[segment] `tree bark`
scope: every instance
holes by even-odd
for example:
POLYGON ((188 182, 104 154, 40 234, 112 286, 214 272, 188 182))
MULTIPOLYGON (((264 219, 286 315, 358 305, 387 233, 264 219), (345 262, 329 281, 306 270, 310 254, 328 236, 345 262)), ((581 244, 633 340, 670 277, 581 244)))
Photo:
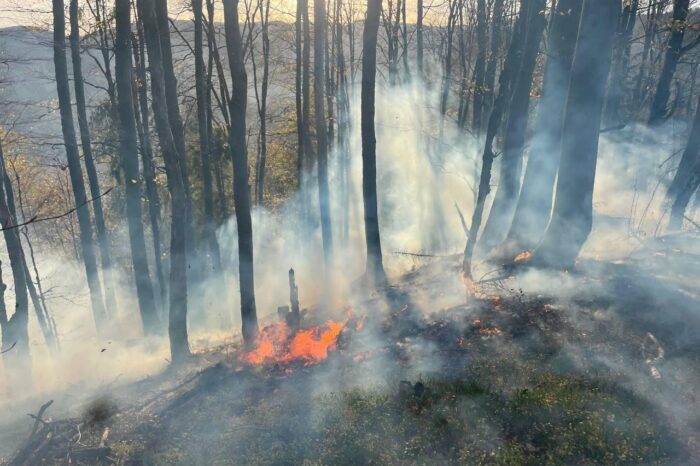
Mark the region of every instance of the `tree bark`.
POLYGON ((63 0, 52 0, 53 20, 53 54, 61 123, 67 158, 74 200, 76 208, 80 233, 80 245, 90 293, 92 308, 98 333, 103 332, 107 316, 103 301, 102 286, 99 279, 92 235, 92 228, 83 177, 73 119, 66 55, 65 32, 65 17, 63 0))
POLYGON ((229 135, 229 145, 233 162, 234 177, 233 182, 235 212, 238 231, 239 277, 240 284, 242 331, 244 340, 247 345, 253 344, 257 337, 258 327, 255 298, 253 243, 253 235, 248 182, 248 167, 246 139, 247 76, 244 63, 242 40, 239 25, 238 0, 224 0, 224 12, 227 48, 231 75, 233 84, 230 105, 231 127, 229 135))
POLYGON ((416 45, 418 74, 421 80, 424 79, 424 32, 423 28, 424 6, 423 0, 417 0, 416 34, 417 47, 416 45))
POLYGON ((505 245, 504 251, 516 254, 524 250, 532 250, 541 239, 550 217, 553 198, 554 185, 559 165, 562 130, 572 64, 578 34, 582 5, 581 0, 559 0, 553 16, 549 35, 549 48, 545 65, 542 95, 538 104, 533 138, 520 194, 505 245))
POLYGON ((186 210, 187 197, 184 186, 185 182, 180 165, 181 159, 172 131, 172 127, 168 115, 168 102, 166 98, 165 84, 159 27, 156 17, 154 0, 138 0, 138 7, 143 23, 149 61, 154 118, 165 165, 171 202, 170 274, 169 281, 169 324, 168 329, 172 363, 180 363, 190 355, 187 328, 187 296, 188 292, 187 273, 187 226, 188 218, 186 210))
POLYGON ((592 202, 601 120, 606 87, 610 70, 615 29, 621 9, 621 2, 617 0, 586 0, 583 7, 579 36, 573 63, 563 129, 561 158, 552 217, 541 244, 534 252, 533 262, 559 268, 572 267, 579 252, 591 230, 593 209, 592 202))
POLYGON ((377 40, 381 7, 381 0, 368 0, 367 7, 367 12, 363 34, 363 50, 361 96, 361 128, 362 150, 362 180, 364 211, 365 235, 367 254, 367 278, 375 285, 382 285, 386 280, 383 264, 378 215, 377 188, 375 117, 375 92, 377 40))

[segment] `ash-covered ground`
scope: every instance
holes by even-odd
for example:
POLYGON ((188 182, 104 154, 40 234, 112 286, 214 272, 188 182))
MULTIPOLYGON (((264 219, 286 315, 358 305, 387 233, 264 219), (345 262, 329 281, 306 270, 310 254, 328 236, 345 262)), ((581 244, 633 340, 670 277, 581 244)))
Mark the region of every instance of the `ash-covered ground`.
MULTIPOLYGON (((612 262, 581 260, 573 273, 544 272, 516 265, 481 264, 482 278, 477 296, 466 296, 459 279, 459 256, 415 257, 415 268, 384 289, 368 292, 359 283, 346 307, 335 309, 310 308, 301 327, 321 324, 330 317, 345 326, 326 359, 314 364, 297 361, 252 365, 242 359, 245 350, 235 343, 197 354, 186 367, 168 370, 135 383, 113 384, 94 393, 81 393, 80 387, 70 387, 36 419, 30 417, 4 425, 3 443, 14 448, 4 452, 7 464, 263 464, 700 464, 700 411, 695 391, 700 384, 700 317, 694 271, 700 269, 700 252, 688 249, 698 238, 686 235, 649 241, 624 259, 612 262)), ((47 399, 34 401, 33 416, 47 399)))

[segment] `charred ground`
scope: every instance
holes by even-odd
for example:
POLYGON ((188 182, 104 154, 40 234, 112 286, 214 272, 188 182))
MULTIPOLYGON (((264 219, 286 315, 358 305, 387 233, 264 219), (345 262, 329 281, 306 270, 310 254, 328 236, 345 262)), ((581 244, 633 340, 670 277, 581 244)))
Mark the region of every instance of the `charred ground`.
MULTIPOLYGON (((197 355, 187 367, 109 390, 85 403, 77 417, 51 421, 50 406, 27 442, 33 420, 28 418, 15 434, 21 451, 7 461, 13 464, 118 464, 690 464, 700 460, 700 422, 694 390, 699 380, 700 319, 693 313, 698 299, 679 282, 674 267, 698 266, 698 255, 674 247, 671 240, 644 248, 623 263, 580 261, 577 273, 537 276, 539 286, 551 287, 550 293, 512 289, 513 284, 531 288, 533 270, 497 270, 498 279, 483 280, 480 297, 452 306, 439 305, 450 300, 439 283, 458 274, 459 257, 421 259, 425 263, 378 293, 353 302, 354 315, 327 359, 311 367, 300 363, 252 367, 240 361, 241 348, 233 345, 197 355), (562 283, 569 283, 576 291, 563 293, 562 283), (649 270, 666 270, 666 276, 652 275, 649 270), (365 314, 364 327, 353 324, 365 314)), ((322 321, 320 310, 310 310, 306 325, 322 321)))

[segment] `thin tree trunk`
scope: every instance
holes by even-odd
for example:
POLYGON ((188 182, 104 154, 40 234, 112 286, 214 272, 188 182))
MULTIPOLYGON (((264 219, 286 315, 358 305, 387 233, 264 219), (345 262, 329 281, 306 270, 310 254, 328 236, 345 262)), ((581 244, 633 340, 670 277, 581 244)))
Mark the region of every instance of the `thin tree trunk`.
POLYGON ((482 114, 484 103, 484 84, 486 67, 487 47, 487 24, 488 20, 486 12, 486 0, 477 0, 477 12, 476 25, 477 43, 478 51, 474 71, 474 95, 472 125, 472 130, 476 132, 480 131, 482 126, 482 114))
POLYGON ((187 196, 184 187, 185 182, 180 165, 181 158, 173 135, 168 113, 168 102, 166 98, 165 83, 158 25, 153 0, 138 0, 138 6, 143 25, 148 53, 154 117, 165 165, 171 202, 170 276, 169 281, 169 325, 168 329, 172 363, 180 363, 190 355, 187 330, 187 229, 188 217, 186 211, 187 196))
POLYGON ((592 228, 592 200, 601 120, 606 87, 610 70, 615 29, 621 9, 621 2, 617 0, 586 0, 583 9, 579 37, 572 67, 571 79, 564 120, 561 159, 557 183, 555 202, 551 220, 541 244, 535 252, 533 258, 536 262, 556 267, 567 268, 572 267, 579 252, 592 228))
POLYGON ((462 270, 462 276, 465 286, 471 287, 472 279, 472 263, 475 246, 477 241, 487 197, 490 192, 491 173, 493 164, 495 158, 494 141, 512 96, 512 89, 514 82, 517 78, 521 61, 520 52, 523 43, 526 17, 526 3, 520 2, 520 12, 515 23, 513 35, 505 61, 504 66, 499 78, 499 84, 498 95, 491 110, 487 127, 476 201, 468 236, 463 255, 462 270))
POLYGON ((76 106, 84 161, 87 174, 90 193, 93 200, 92 205, 97 239, 101 260, 106 310, 108 314, 116 311, 117 307, 112 270, 112 262, 108 237, 105 224, 99 180, 92 151, 85 96, 80 49, 80 33, 78 19, 78 0, 70 0, 69 10, 70 24, 70 43, 76 106))
MULTIPOLYGON (((302 35, 303 9, 305 0, 297 0, 296 5, 295 28, 295 101, 296 117, 297 139, 297 189, 300 193, 303 188, 303 184, 305 160, 304 116, 302 98, 302 64, 303 60, 302 55, 302 35)), ((302 212, 305 207, 302 201, 302 212)))
POLYGON ((141 192, 141 183, 139 171, 138 149, 134 107, 132 95, 132 74, 130 0, 115 0, 116 37, 115 46, 115 69, 118 98, 117 106, 119 117, 120 162, 124 175, 127 217, 131 255, 139 308, 145 333, 149 334, 158 333, 160 325, 155 304, 153 288, 148 265, 142 219, 141 192))
POLYGON ((627 90, 627 74, 629 65, 630 51, 630 43, 636 22, 637 11, 639 4, 639 0, 634 0, 625 4, 618 25, 616 43, 609 87, 605 108, 605 119, 610 126, 615 125, 623 121, 622 110, 623 103, 627 90))
POLYGON ((83 260, 85 266, 88 285, 90 291, 91 303, 96 325, 99 333, 103 332, 107 317, 103 301, 102 286, 99 279, 92 235, 92 228, 80 161, 73 119, 66 57, 64 0, 52 0, 53 18, 53 41, 54 62, 61 123, 73 193, 77 214, 80 232, 80 243, 83 260))
POLYGON ((363 174, 362 180, 364 211, 365 235, 367 254, 367 277, 374 285, 382 285, 386 280, 383 264, 378 215, 376 153, 375 114, 375 92, 377 40, 381 7, 381 0, 368 0, 366 18, 363 33, 363 49, 361 99, 361 127, 363 174))
POLYGON ((241 301, 242 332, 245 343, 250 346, 257 338, 258 326, 255 299, 253 237, 248 180, 248 166, 246 140, 246 123, 247 77, 244 62, 242 42, 239 23, 238 0, 224 0, 224 13, 229 64, 233 84, 230 105, 231 127, 229 142, 233 163, 234 179, 234 202, 238 233, 239 274, 241 301))
MULTIPOLYGON (((14 283, 15 307, 13 315, 8 320, 3 299, 2 310, 0 318, 4 322, 2 348, 7 348, 15 344, 15 353, 7 356, 13 370, 25 370, 30 374, 32 369, 21 367, 26 364, 31 364, 29 347, 28 324, 28 301, 26 277, 21 244, 18 228, 4 228, 16 224, 16 219, 12 216, 7 203, 4 183, 0 181, 0 222, 3 228, 3 234, 6 244, 14 283)), ((0 168, 3 181, 5 179, 4 164, 0 168)), ((0 156, 3 155, 2 143, 0 141, 0 156)))
POLYGON ((543 91, 538 105, 532 145, 529 154, 521 191, 507 238, 507 246, 503 252, 516 253, 525 250, 532 250, 540 240, 546 228, 551 212, 555 179, 559 166, 561 138, 572 63, 578 34, 582 5, 581 0, 559 0, 553 16, 549 36, 549 48, 544 73, 543 91))
POLYGON ((675 72, 677 66, 682 53, 681 51, 685 30, 687 26, 686 21, 689 8, 689 0, 674 0, 673 9, 673 20, 671 24, 671 32, 667 48, 666 49, 664 62, 650 110, 649 121, 650 125, 657 124, 667 118, 669 113, 667 107, 671 92, 671 86, 675 72))
POLYGON ((417 50, 417 59, 418 75, 422 81, 424 78, 424 32, 423 28, 424 8, 423 0, 417 0, 416 32, 417 50))
POLYGON ((330 205, 328 181, 327 154, 328 149, 324 103, 325 93, 325 71, 324 67, 326 31, 326 19, 325 0, 314 0, 314 107, 317 145, 316 146, 319 202, 324 259, 326 273, 330 273, 333 252, 330 205))
POLYGON ((530 96, 539 47, 546 23, 544 15, 545 7, 545 0, 522 0, 527 6, 527 20, 522 38, 523 42, 520 58, 519 72, 515 78, 512 97, 509 107, 503 145, 503 153, 500 160, 499 181, 487 222, 484 227, 480 248, 486 252, 498 245, 505 237, 512 220, 518 197, 522 172, 522 165, 530 103, 530 96))
MULTIPOLYGON (((502 44, 502 30, 504 19, 504 0, 494 0, 492 19, 491 37, 490 50, 486 62, 486 69, 483 88, 483 108, 482 115, 485 118, 490 118, 496 93, 495 85, 497 69, 499 61, 499 56, 502 44)), ((480 122, 480 130, 483 130, 485 121, 480 122)))
POLYGON ((681 228, 685 211, 692 195, 697 189, 700 172, 700 99, 699 97, 696 112, 686 147, 682 155, 679 165, 672 182, 667 191, 667 197, 672 203, 672 207, 669 225, 669 230, 677 230, 681 228))
POLYGON ((212 173, 210 158, 211 153, 209 135, 207 129, 207 93, 206 72, 203 53, 203 21, 202 0, 192 0, 192 6, 194 14, 194 33, 195 79, 197 103, 198 132, 199 136, 204 208, 204 228, 205 242, 212 266, 212 273, 217 274, 221 269, 221 259, 215 231, 212 173))
POLYGON ((148 100, 148 86, 145 62, 146 61, 145 42, 142 20, 136 20, 138 35, 138 42, 134 38, 132 41, 136 73, 136 77, 133 87, 133 103, 140 143, 142 171, 145 184, 154 253, 154 260, 159 288, 160 308, 165 308, 167 300, 167 293, 168 289, 162 259, 161 232, 160 226, 161 222, 161 206, 157 187, 150 131, 148 100))

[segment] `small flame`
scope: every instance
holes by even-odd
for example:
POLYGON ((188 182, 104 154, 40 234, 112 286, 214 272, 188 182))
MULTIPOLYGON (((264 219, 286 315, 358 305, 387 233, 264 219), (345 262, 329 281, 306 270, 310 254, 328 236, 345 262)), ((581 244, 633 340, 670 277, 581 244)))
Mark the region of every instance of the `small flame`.
POLYGON ((323 326, 316 326, 293 333, 285 322, 279 322, 263 329, 260 334, 255 349, 243 355, 242 359, 250 364, 257 365, 281 363, 286 363, 294 361, 300 361, 308 365, 317 363, 327 358, 329 352, 336 348, 337 339, 346 324, 339 322, 329 321, 323 326))
POLYGON ((514 262, 518 262, 523 261, 528 259, 532 256, 532 252, 526 250, 517 255, 514 259, 514 262))

